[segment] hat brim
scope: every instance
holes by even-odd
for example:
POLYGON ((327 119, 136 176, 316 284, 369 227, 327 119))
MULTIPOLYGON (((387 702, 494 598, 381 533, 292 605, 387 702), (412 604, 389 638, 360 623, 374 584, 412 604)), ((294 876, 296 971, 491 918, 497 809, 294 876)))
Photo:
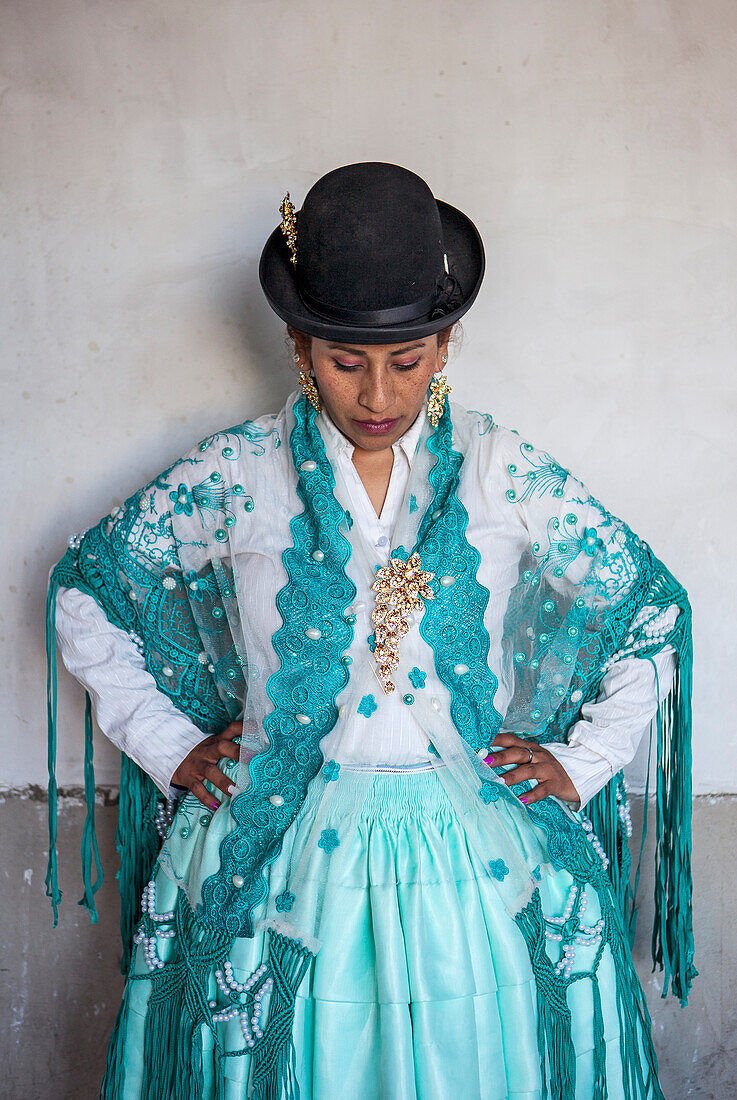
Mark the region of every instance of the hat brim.
POLYGON ((360 344, 391 344, 428 336, 450 327, 466 313, 477 296, 484 275, 485 261, 483 245, 478 231, 472 221, 459 210, 436 199, 443 229, 443 238, 450 272, 459 284, 463 303, 452 311, 438 317, 429 315, 398 324, 377 326, 342 323, 327 319, 306 305, 299 294, 293 265, 280 226, 274 230, 264 246, 259 265, 259 280, 270 306, 282 320, 297 330, 316 337, 360 344))

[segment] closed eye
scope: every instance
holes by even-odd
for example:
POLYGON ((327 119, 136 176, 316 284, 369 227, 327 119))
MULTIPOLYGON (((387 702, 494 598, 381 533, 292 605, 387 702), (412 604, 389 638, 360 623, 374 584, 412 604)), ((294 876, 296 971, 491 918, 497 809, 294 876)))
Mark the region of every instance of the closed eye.
MULTIPOLYGON (((363 365, 359 363, 343 363, 334 359, 334 365, 337 370, 344 372, 352 372, 363 365)), ((400 371, 409 371, 417 367, 422 357, 418 357, 418 359, 410 363, 405 364, 399 363, 395 364, 396 369, 400 371)))

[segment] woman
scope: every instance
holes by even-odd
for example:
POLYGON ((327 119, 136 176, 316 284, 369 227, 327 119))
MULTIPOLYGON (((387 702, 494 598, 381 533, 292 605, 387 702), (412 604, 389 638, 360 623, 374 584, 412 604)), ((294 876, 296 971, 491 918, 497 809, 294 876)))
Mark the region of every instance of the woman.
MULTIPOLYGON (((622 916, 629 906, 626 797, 620 770, 657 714, 659 801, 655 957, 682 999, 693 977, 689 878, 690 612, 685 592, 644 544, 547 454, 480 414, 450 403, 444 374, 452 327, 473 302, 483 277, 483 247, 469 218, 434 197, 422 179, 396 165, 370 163, 339 168, 314 184, 297 216, 287 197, 261 259, 260 278, 269 303, 289 326, 301 385, 280 411, 211 436, 73 544, 53 575, 49 606, 66 666, 87 686, 101 728, 124 750, 119 838, 124 942, 134 946, 101 1094, 106 1098, 417 1098, 661 1097, 648 1013, 631 958, 622 916)), ((89 866, 96 853, 90 817, 85 898, 95 910, 89 866)), ((53 842, 48 891, 58 900, 53 842)))

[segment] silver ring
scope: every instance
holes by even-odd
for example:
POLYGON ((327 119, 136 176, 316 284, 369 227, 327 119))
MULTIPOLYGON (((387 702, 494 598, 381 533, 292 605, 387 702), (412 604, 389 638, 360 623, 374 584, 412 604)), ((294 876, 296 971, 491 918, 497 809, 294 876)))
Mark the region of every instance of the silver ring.
POLYGON ((529 759, 528 763, 532 763, 533 761, 533 750, 527 746, 526 746, 529 753, 529 759))

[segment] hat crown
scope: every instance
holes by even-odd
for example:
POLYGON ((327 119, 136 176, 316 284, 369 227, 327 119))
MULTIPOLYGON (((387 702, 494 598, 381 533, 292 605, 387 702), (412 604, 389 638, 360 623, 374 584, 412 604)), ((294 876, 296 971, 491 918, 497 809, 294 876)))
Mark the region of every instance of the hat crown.
POLYGON ((424 179, 401 166, 379 162, 364 162, 337 168, 318 180, 309 191, 297 216, 297 283, 301 294, 313 308, 341 309, 347 302, 357 311, 378 311, 413 306, 427 309, 436 295, 445 270, 442 225, 437 202, 424 179))

